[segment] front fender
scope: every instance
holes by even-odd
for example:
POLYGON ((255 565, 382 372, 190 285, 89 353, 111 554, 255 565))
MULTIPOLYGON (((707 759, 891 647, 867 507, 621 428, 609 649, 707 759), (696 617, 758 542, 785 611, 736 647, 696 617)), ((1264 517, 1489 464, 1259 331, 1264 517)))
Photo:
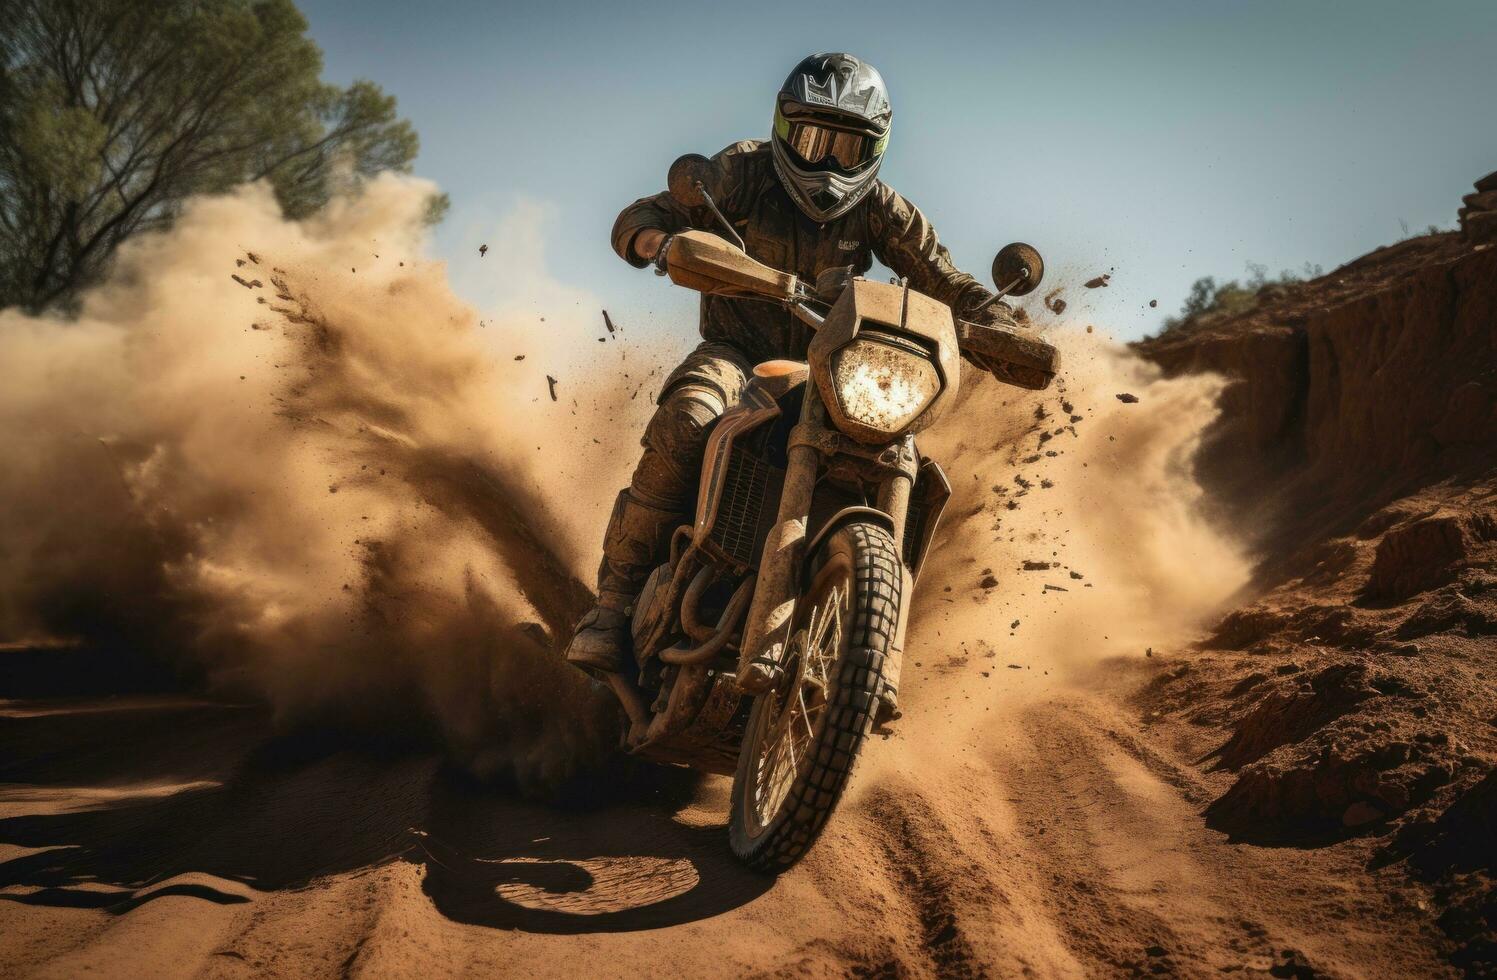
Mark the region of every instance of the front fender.
POLYGON ((857 518, 881 525, 892 535, 895 531, 895 521, 891 516, 878 508, 867 506, 849 506, 838 511, 824 523, 811 540, 804 554, 805 560, 809 563, 815 555, 819 545, 825 537, 852 519, 857 518))

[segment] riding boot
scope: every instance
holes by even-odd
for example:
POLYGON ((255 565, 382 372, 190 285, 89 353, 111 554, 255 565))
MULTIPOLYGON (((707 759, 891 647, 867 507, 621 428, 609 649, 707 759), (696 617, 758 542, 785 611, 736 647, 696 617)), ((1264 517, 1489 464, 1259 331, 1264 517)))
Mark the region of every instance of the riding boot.
POLYGON ((650 572, 667 552, 670 535, 687 519, 678 510, 650 505, 638 499, 637 491, 626 489, 619 493, 606 533, 598 579, 598 605, 583 617, 566 652, 567 661, 581 668, 604 672, 617 672, 622 669, 630 646, 629 628, 633 610, 632 606, 650 572))

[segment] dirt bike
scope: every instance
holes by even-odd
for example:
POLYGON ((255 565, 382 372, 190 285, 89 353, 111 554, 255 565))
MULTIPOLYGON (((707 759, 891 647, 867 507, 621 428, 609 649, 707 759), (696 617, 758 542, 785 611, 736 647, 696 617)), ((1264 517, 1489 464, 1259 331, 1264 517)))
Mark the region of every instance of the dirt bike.
MULTIPOLYGON (((656 265, 676 284, 705 293, 778 302, 815 331, 805 363, 781 360, 758 364, 740 399, 714 424, 702 467, 694 523, 675 529, 667 561, 652 571, 632 611, 633 664, 606 678, 627 716, 623 746, 642 758, 734 776, 729 832, 733 852, 751 867, 773 873, 793 865, 814 843, 845 787, 862 744, 875 726, 896 720, 903 643, 914 588, 927 559, 951 487, 939 465, 918 452, 914 436, 934 423, 958 397, 960 353, 974 354, 1000 379, 1027 389, 1047 388, 1059 364, 1056 349, 1033 336, 954 319, 951 308, 902 284, 850 278, 834 300, 799 279, 753 260, 704 187, 706 158, 688 154, 670 168, 669 191, 682 206, 715 216, 731 240, 701 229, 671 235, 656 265)), ((1034 248, 1017 242, 999 251, 992 268, 999 295, 1024 295, 1039 285, 1044 265, 1034 248)))

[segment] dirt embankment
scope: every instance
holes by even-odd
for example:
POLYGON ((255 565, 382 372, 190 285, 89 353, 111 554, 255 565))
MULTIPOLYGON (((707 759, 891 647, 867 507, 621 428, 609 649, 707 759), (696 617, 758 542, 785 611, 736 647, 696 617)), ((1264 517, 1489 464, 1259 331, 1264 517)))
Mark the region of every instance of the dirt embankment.
POLYGON ((1138 697, 1147 717, 1183 750, 1197 751, 1217 793, 1206 809, 1207 822, 1241 840, 1312 847, 1355 838, 1364 847, 1369 874, 1413 877, 1428 884, 1456 966, 1478 976, 1497 972, 1497 889, 1493 886, 1497 810, 1497 466, 1497 227, 1477 217, 1497 186, 1494 173, 1465 200, 1462 231, 1417 237, 1376 251, 1310 283, 1265 287, 1255 308, 1239 315, 1201 318, 1136 346, 1172 374, 1209 369, 1235 380, 1223 396, 1223 414, 1199 458, 1200 477, 1220 503, 1220 518, 1247 529, 1263 555, 1250 601, 1225 617, 1198 649, 1170 665, 1138 697))

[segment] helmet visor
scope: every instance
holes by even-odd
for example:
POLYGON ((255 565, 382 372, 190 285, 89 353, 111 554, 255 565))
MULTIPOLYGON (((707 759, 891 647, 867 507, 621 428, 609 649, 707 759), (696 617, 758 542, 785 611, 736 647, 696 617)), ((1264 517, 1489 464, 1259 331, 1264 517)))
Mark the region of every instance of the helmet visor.
POLYGON ((881 140, 863 134, 832 128, 808 121, 790 122, 785 141, 788 147, 807 164, 813 167, 830 163, 845 171, 855 170, 872 159, 881 140))

